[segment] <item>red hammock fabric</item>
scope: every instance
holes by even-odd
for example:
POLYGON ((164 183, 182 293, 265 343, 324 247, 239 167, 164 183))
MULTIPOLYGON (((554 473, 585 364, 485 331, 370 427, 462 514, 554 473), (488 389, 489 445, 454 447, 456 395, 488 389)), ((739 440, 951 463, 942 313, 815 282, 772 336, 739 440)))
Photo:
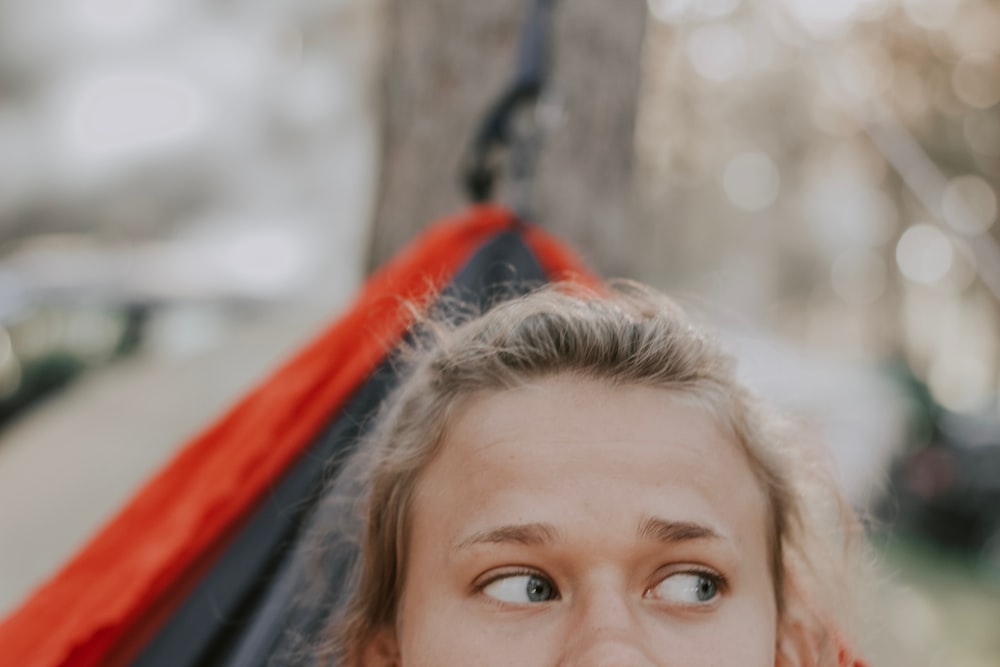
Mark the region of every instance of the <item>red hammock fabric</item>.
MULTIPOLYGON (((155 608, 163 606, 191 571, 204 566, 205 555, 215 553, 272 482, 294 461, 332 415, 378 364, 409 324, 400 304, 408 300, 421 300, 442 287, 487 238, 513 224, 512 215, 504 209, 482 206, 432 226, 382 269, 371 276, 349 310, 325 331, 203 433, 188 443, 90 542, 0 625, 0 654, 4 663, 21 667, 86 666, 108 663, 122 643, 134 638, 155 608)), ((574 275, 588 283, 598 282, 568 249, 536 227, 525 227, 525 238, 550 276, 574 275)))

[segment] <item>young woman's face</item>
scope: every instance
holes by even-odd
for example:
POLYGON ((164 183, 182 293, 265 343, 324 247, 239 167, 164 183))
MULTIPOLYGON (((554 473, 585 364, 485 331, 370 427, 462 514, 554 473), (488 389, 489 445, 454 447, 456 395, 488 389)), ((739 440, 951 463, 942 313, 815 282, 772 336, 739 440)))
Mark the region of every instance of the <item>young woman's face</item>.
POLYGON ((414 500, 404 587, 396 624, 368 647, 368 664, 410 667, 638 667, 773 667, 775 663, 776 607, 770 570, 765 497, 736 442, 722 433, 708 412, 658 388, 610 388, 595 382, 560 376, 521 389, 480 397, 463 406, 439 453, 421 476, 414 500))

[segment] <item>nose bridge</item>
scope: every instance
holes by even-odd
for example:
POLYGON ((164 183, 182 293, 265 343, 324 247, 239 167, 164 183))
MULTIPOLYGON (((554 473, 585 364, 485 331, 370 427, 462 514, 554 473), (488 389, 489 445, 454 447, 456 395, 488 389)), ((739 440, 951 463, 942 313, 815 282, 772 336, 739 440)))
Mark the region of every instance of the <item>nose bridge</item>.
POLYGON ((641 599, 632 599, 625 587, 610 576, 595 580, 580 588, 571 603, 570 626, 567 630, 569 636, 564 645, 565 651, 559 667, 655 667, 658 663, 652 658, 641 620, 641 599))

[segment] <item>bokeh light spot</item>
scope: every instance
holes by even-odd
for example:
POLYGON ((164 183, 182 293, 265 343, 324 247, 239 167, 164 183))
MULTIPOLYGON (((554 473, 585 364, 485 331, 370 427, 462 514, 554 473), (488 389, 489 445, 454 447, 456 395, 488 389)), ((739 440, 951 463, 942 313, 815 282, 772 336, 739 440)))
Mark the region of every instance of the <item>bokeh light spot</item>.
POLYGON ((942 211, 945 219, 951 227, 962 234, 975 235, 986 231, 993 225, 997 212, 997 200, 995 192, 986 181, 976 175, 965 175, 951 179, 945 189, 942 201, 942 211))
POLYGON ((936 400, 950 410, 962 412, 971 412, 982 408, 988 400, 990 388, 992 371, 984 361, 964 350, 948 349, 937 356, 930 368, 928 375, 928 387, 936 400))
POLYGON ((746 66, 748 55, 747 43, 741 32, 726 24, 712 24, 700 27, 692 32, 687 41, 687 51, 692 66, 697 73, 708 80, 719 82, 730 81, 742 73, 746 66))
POLYGON ((964 103, 974 108, 981 109, 987 109, 1000 103, 1000 62, 994 60, 982 61, 967 59, 962 59, 955 67, 951 74, 951 85, 957 97, 964 103))
POLYGON ((774 161, 766 154, 759 152, 749 152, 738 155, 731 159, 725 168, 723 176, 723 184, 726 195, 735 206, 746 211, 759 211, 770 207, 777 198, 780 190, 780 174, 774 161))
POLYGON ((954 250, 950 239, 936 227, 928 223, 918 223, 907 229, 900 238, 896 247, 896 260, 900 271, 908 279, 919 284, 932 284, 943 278, 952 267, 954 250))
POLYGON ((951 46, 958 54, 968 58, 987 59, 1000 55, 1000 9, 995 2, 966 2, 962 4, 948 29, 948 35, 951 46))

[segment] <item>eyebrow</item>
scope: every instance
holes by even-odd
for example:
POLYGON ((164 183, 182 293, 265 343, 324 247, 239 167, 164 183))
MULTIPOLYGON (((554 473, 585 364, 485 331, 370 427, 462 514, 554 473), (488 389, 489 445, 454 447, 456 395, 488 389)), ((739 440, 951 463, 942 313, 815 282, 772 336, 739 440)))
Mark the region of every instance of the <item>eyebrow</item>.
MULTIPOLYGON (((475 545, 512 543, 527 546, 539 546, 556 541, 560 538, 558 530, 549 523, 528 523, 504 525, 474 533, 457 544, 453 550, 459 551, 475 545)), ((685 521, 673 521, 658 517, 645 517, 639 523, 637 535, 642 539, 668 543, 676 543, 708 539, 721 539, 720 534, 711 528, 702 524, 685 521)))
POLYGON ((528 523, 526 524, 510 524, 474 533, 456 545, 456 551, 480 544, 494 544, 513 543, 528 546, 538 546, 555 541, 559 538, 558 532, 552 524, 542 523, 528 523))
POLYGON ((721 534, 709 527, 698 523, 686 521, 675 521, 653 516, 644 518, 640 521, 637 533, 640 538, 667 543, 676 543, 709 539, 721 539, 721 534))

